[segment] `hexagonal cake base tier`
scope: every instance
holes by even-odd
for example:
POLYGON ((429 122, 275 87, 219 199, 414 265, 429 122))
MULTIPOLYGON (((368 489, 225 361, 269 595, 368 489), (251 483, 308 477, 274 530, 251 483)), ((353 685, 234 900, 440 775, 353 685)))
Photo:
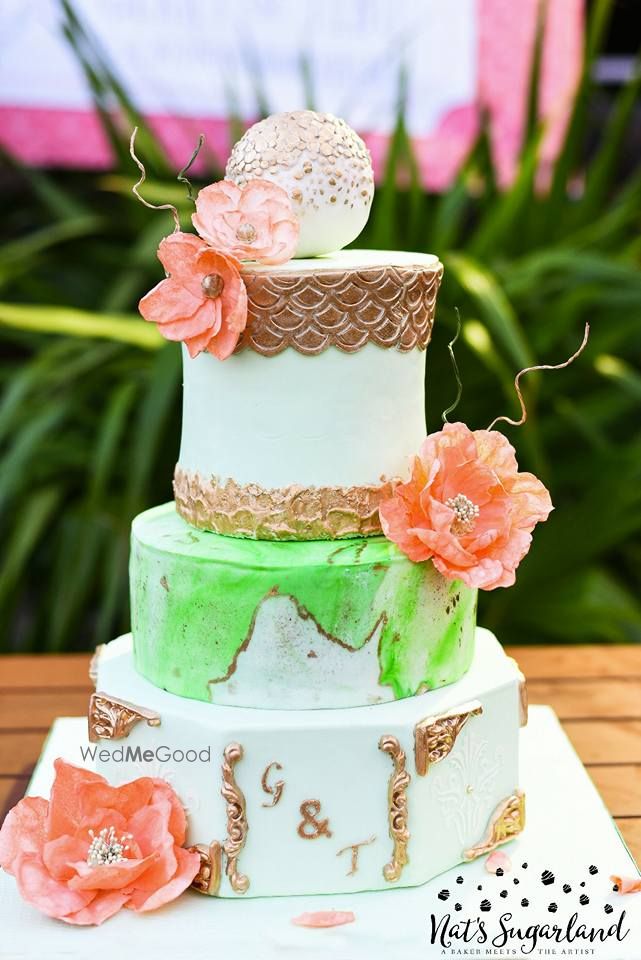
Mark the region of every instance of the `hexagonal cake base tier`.
POLYGON ((201 850, 202 868, 195 885, 204 892, 223 897, 339 893, 418 885, 461 862, 476 857, 515 836, 524 825, 524 798, 518 790, 518 732, 524 718, 523 676, 490 632, 478 629, 474 662, 464 678, 448 687, 396 702, 344 709, 268 710, 221 706, 181 698, 156 688, 135 672, 129 638, 121 638, 104 648, 97 664, 97 691, 92 697, 89 720, 90 737, 96 746, 96 769, 116 784, 145 774, 169 779, 188 811, 189 842, 201 850))

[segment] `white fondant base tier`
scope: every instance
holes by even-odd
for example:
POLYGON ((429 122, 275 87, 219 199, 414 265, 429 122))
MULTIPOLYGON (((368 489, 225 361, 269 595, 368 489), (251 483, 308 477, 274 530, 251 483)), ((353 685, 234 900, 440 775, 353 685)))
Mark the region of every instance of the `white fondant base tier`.
POLYGON ((211 859, 207 891, 220 897, 340 893, 416 885, 511 838, 523 827, 524 799, 518 792, 518 737, 522 713, 522 675, 491 633, 478 629, 474 662, 465 677, 449 687, 397 702, 347 709, 267 711, 188 701, 156 688, 135 672, 130 644, 125 637, 105 647, 97 663, 97 690, 90 709, 90 728, 96 747, 96 768, 115 784, 146 774, 169 779, 189 813, 188 843, 201 845, 211 859))

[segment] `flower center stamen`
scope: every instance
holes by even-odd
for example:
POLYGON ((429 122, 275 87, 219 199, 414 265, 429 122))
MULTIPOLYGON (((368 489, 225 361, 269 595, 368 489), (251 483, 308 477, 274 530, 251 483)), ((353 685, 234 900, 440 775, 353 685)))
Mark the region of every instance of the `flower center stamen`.
POLYGON ((240 242, 251 244, 256 240, 257 236, 256 228, 250 223, 244 222, 239 225, 236 231, 236 237, 240 242))
POLYGON ((201 282, 202 289, 205 296, 214 299, 220 296, 224 288, 224 281, 222 276, 216 273, 212 273, 204 277, 201 282))
POLYGON ((444 504, 455 512, 455 517, 451 525, 450 530, 455 536, 459 536, 470 533, 474 528, 475 524, 480 512, 479 507, 463 494, 459 493, 454 497, 450 497, 444 504))
POLYGON ((126 841, 132 839, 132 835, 127 833, 117 837, 114 826, 104 828, 96 835, 92 829, 88 830, 91 840, 86 861, 89 866, 106 866, 125 861, 127 857, 123 854, 130 848, 126 841))

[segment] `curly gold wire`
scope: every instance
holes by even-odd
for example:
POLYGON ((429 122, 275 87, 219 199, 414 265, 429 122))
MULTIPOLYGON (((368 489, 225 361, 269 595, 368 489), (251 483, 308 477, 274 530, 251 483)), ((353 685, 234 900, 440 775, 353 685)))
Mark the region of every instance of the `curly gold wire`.
POLYGON ((457 407, 462 397, 463 387, 458 366, 454 352, 454 347, 459 337, 461 330, 461 320, 458 308, 455 308, 457 319, 457 328, 455 336, 448 344, 448 350, 457 386, 457 393, 454 402, 442 412, 441 417, 444 424, 449 422, 448 417, 457 407))
POLYGON ((174 220, 175 226, 174 232, 180 232, 181 226, 178 212, 176 207, 169 203, 157 205, 152 204, 144 199, 139 193, 139 189, 146 180, 146 171, 144 165, 137 156, 134 149, 136 136, 139 128, 135 127, 132 132, 130 140, 130 155, 138 167, 141 173, 140 178, 132 188, 132 192, 141 203, 148 208, 156 210, 162 210, 166 209, 171 211, 174 220))
POLYGON ((197 158, 204 143, 205 138, 203 134, 200 134, 197 145, 193 152, 191 157, 187 164, 180 170, 177 176, 177 181, 186 185, 187 187, 188 199, 195 203, 195 199, 191 182, 186 175, 197 158))
POLYGON ((579 348, 565 361, 561 363, 552 365, 548 364, 531 366, 520 371, 515 378, 514 385, 521 409, 521 416, 519 420, 515 420, 507 416, 500 416, 495 418, 487 429, 492 430, 498 422, 505 422, 513 426, 522 426, 527 420, 527 411, 522 394, 520 386, 520 381, 521 377, 528 373, 536 371, 557 370, 566 368, 578 358, 585 348, 589 339, 590 325, 586 321, 583 339, 579 348))

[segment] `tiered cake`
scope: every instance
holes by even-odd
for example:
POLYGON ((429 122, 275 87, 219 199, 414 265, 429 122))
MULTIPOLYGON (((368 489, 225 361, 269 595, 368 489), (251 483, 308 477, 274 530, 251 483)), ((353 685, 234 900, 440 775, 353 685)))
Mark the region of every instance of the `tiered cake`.
MULTIPOLYGON (((202 238, 178 233, 162 242, 160 255, 169 275, 140 305, 168 338, 185 341, 183 437, 175 478, 175 503, 149 510, 134 520, 131 558, 132 634, 103 647, 95 663, 96 691, 90 704, 89 737, 100 744, 98 769, 116 784, 146 773, 168 778, 188 811, 190 841, 202 854, 196 889, 221 897, 335 893, 414 885, 511 839, 524 825, 524 799, 518 788, 518 730, 527 718, 523 677, 491 634, 475 627, 476 582, 451 577, 391 541, 385 509, 425 436, 424 405, 425 351, 430 338, 442 266, 435 256, 339 249, 354 239, 366 221, 373 194, 371 169, 364 145, 346 125, 327 115, 306 112, 269 118, 251 129, 235 147, 224 181, 200 192, 194 223, 202 238)), ((483 509, 456 488, 442 506, 449 533, 465 541, 483 509)))

